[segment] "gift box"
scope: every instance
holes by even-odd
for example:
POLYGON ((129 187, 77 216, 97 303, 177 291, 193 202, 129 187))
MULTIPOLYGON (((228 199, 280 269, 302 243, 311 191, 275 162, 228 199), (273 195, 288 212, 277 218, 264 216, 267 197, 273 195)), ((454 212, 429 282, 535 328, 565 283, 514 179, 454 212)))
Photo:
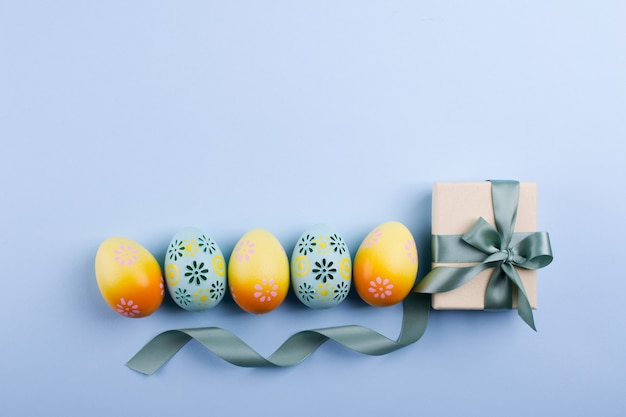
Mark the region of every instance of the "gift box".
POLYGON ((482 182, 438 182, 433 185, 432 206, 433 262, 431 271, 416 287, 416 292, 432 293, 432 307, 439 310, 450 309, 476 310, 517 308, 523 319, 534 328, 531 310, 537 308, 537 270, 553 261, 548 234, 544 232, 537 232, 537 183, 510 181, 487 181, 482 182))

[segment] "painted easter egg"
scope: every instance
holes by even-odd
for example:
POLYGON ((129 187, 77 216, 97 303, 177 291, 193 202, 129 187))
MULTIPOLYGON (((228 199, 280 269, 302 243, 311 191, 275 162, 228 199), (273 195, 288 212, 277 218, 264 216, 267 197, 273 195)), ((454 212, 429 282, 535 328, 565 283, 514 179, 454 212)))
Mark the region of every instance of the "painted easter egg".
POLYGON ((222 252, 214 240, 197 228, 189 227, 178 231, 173 237, 166 252, 164 266, 165 277, 169 293, 172 298, 181 308, 191 311, 202 311, 214 307, 223 299, 226 288, 226 264, 222 252))
POLYGON ((388 222, 380 225, 370 232, 360 245, 354 260, 353 274, 354 284, 358 294, 366 302, 374 306, 387 306, 395 304, 401 301, 408 295, 414 284, 417 275, 418 265, 418 258, 416 244, 410 231, 402 224, 398 222, 388 222))
POLYGON ((290 264, 293 290, 300 301, 307 306, 316 309, 323 309, 335 306, 342 302, 348 294, 351 286, 352 268, 350 253, 342 237, 326 225, 315 225, 304 232, 297 242, 293 251, 290 264))
POLYGON ((164 293, 164 285, 160 265, 151 253, 138 243, 130 239, 122 237, 112 237, 104 241, 98 249, 95 261, 95 271, 97 284, 103 298, 111 308, 122 316, 134 318, 148 316, 158 309, 163 299, 164 293))
POLYGON ((268 312, 279 306, 286 296, 289 286, 289 263, 284 249, 278 240, 268 231, 261 229, 254 229, 245 234, 237 243, 230 257, 228 265, 228 282, 231 294, 236 303, 244 310, 250 313, 260 314, 268 312))

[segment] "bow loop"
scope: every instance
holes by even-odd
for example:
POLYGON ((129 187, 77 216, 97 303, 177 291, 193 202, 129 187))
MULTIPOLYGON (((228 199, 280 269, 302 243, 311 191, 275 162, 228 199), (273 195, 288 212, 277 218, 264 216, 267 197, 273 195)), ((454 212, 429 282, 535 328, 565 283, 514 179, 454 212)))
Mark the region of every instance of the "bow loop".
POLYGON ((514 264, 522 268, 529 269, 537 269, 542 268, 550 264, 553 259, 549 237, 548 233, 544 232, 535 232, 530 234, 515 244, 511 246, 511 250, 515 255, 515 260, 514 264))
POLYGON ((463 241, 481 251, 489 255, 500 251, 502 243, 501 236, 495 228, 481 217, 480 217, 469 231, 462 236, 463 241))
POLYGON ((490 224, 481 217, 475 223, 470 230, 461 237, 461 240, 474 248, 487 255, 483 262, 488 263, 502 261, 526 269, 538 269, 546 266, 553 261, 549 236, 546 232, 537 232, 517 234, 524 237, 520 239, 514 239, 515 233, 508 239, 512 243, 507 247, 503 247, 501 234, 490 224))

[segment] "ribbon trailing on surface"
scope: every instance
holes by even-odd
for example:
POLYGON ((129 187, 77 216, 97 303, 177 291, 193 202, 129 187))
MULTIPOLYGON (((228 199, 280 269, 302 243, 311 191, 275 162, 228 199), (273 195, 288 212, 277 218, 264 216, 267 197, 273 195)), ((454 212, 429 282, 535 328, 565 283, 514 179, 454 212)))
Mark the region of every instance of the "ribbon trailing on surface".
POLYGON ((238 366, 247 367, 285 367, 299 364, 325 342, 330 339, 352 350, 369 355, 384 355, 409 345, 419 340, 426 330, 429 314, 431 298, 429 294, 410 293, 403 303, 403 318, 399 338, 394 341, 368 328, 354 325, 307 330, 296 333, 286 340, 273 354, 266 358, 259 354, 239 338, 228 331, 217 327, 172 330, 161 333, 145 345, 126 365, 134 370, 149 375, 153 374, 181 349, 187 342, 193 339, 224 360, 238 366))
POLYGON ((416 292, 433 294, 452 290, 466 283, 483 270, 494 268, 485 293, 485 309, 512 309, 513 288, 517 287, 517 298, 518 314, 530 327, 536 330, 531 307, 525 290, 516 268, 535 269, 547 266, 553 259, 548 232, 514 233, 519 196, 519 181, 492 181, 492 196, 496 229, 481 217, 468 232, 462 235, 433 235, 433 262, 481 262, 474 266, 462 267, 439 266, 434 268, 413 288, 416 292))

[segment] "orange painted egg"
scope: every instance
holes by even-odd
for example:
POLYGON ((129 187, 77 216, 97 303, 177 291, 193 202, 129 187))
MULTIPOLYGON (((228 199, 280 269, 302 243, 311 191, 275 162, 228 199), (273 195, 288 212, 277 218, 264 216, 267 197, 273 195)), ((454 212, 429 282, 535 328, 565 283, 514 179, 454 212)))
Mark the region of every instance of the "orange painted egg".
POLYGON ((402 224, 398 222, 388 222, 378 226, 368 234, 361 244, 355 256, 353 268, 353 282, 359 296, 367 303, 374 306, 389 306, 401 302, 410 292, 416 279, 418 268, 418 258, 416 245, 413 237, 409 230, 402 224))
POLYGON ((289 264, 287 256, 280 242, 268 231, 261 229, 254 229, 245 234, 236 245, 230 257, 228 265, 228 283, 232 297, 241 308, 250 313, 259 314, 271 311, 278 307, 285 298, 289 288, 289 264))
POLYGON ((95 269, 97 284, 103 298, 111 308, 122 316, 134 318, 148 316, 158 309, 164 297, 164 285, 160 265, 151 253, 135 241, 122 237, 112 237, 104 241, 100 246, 96 254, 95 269))

